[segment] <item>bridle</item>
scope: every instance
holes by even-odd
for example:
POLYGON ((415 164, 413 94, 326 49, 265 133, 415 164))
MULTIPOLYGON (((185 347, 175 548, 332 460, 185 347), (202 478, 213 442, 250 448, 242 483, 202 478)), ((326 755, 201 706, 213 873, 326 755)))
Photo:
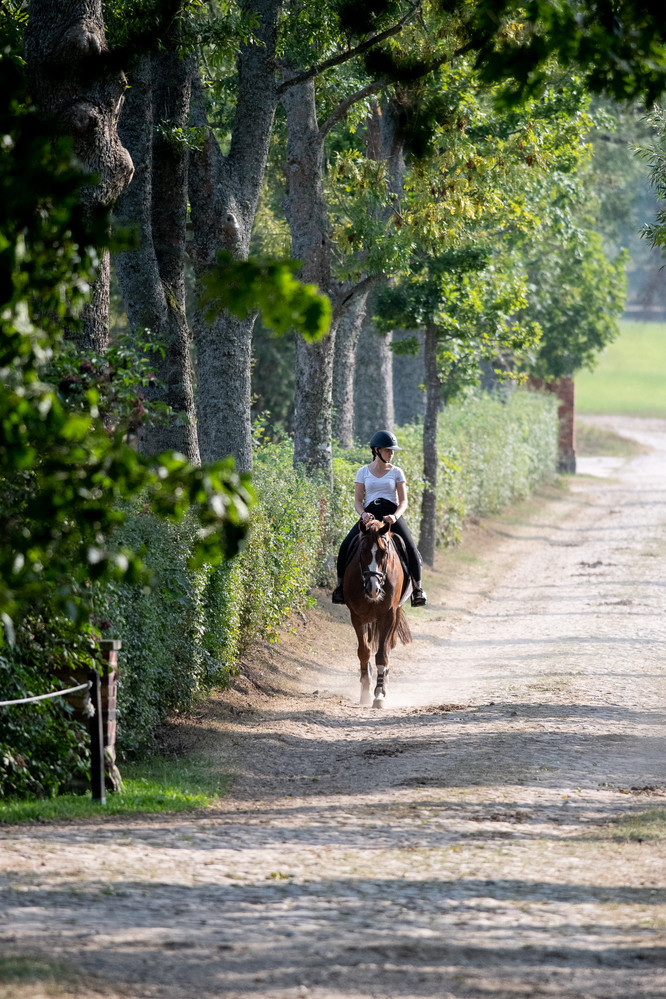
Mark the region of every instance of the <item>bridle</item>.
POLYGON ((361 570, 361 574, 365 584, 367 583, 372 576, 376 577, 380 588, 382 588, 386 578, 386 573, 380 570, 372 570, 368 569, 366 570, 361 570))
MULTIPOLYGON (((382 591, 386 578, 386 572, 379 569, 363 569, 361 565, 359 565, 365 589, 372 576, 376 578, 380 591, 382 591)), ((388 562, 389 549, 387 544, 386 549, 381 549, 378 545, 379 550, 384 552, 388 562)))

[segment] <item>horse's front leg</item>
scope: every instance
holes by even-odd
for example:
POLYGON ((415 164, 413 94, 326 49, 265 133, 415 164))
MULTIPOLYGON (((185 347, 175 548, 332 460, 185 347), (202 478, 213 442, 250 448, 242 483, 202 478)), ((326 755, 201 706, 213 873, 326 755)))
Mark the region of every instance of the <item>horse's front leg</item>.
POLYGON ((395 613, 383 619, 379 626, 378 646, 375 661, 377 672, 377 678, 374 692, 373 707, 380 708, 384 706, 386 696, 389 665, 389 656, 392 645, 392 638, 396 624, 395 613))
POLYGON ((367 639, 367 626, 358 618, 352 614, 352 623, 355 629, 358 641, 358 648, 357 652, 360 664, 360 679, 361 685, 359 702, 361 706, 367 706, 371 703, 372 699, 370 691, 370 682, 372 674, 370 663, 370 649, 367 639))

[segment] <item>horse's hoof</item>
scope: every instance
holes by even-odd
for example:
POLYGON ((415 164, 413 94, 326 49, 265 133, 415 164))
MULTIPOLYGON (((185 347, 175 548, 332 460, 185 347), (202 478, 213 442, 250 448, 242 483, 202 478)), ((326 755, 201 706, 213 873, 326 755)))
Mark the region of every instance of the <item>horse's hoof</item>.
POLYGON ((384 708, 384 697, 382 696, 380 697, 375 697, 372 704, 373 708, 384 708))
POLYGON ((369 691, 362 691, 360 697, 360 706, 369 706, 372 702, 372 698, 369 691))

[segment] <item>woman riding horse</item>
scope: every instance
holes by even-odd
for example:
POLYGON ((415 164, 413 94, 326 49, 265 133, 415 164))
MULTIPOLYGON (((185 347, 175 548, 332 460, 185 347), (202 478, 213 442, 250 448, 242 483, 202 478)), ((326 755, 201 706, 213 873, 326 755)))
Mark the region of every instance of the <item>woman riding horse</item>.
MULTIPOLYGON (((375 433, 370 442, 373 456, 372 462, 359 469, 355 478, 355 509, 364 525, 378 519, 391 527, 392 532, 399 535, 405 543, 413 588, 411 598, 412 607, 426 605, 427 598, 421 584, 421 561, 418 551, 403 517, 408 505, 406 478, 401 469, 391 463, 394 452, 401 449, 394 434, 389 431, 382 430, 375 433)), ((333 603, 344 604, 343 581, 349 546, 360 530, 358 521, 341 544, 337 561, 337 585, 332 595, 333 603)))

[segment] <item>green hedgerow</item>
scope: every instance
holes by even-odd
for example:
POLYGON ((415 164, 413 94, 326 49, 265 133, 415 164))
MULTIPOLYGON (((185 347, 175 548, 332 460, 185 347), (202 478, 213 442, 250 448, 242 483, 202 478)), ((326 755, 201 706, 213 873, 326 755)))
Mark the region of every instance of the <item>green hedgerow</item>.
MULTIPOLYGON (((0 707, 0 797, 14 796, 49 797, 57 793, 63 785, 80 775, 86 780, 89 769, 89 745, 86 727, 73 718, 73 708, 63 697, 24 704, 0 707)), ((40 695, 71 686, 71 673, 85 673, 95 665, 93 635, 89 627, 74 624, 62 616, 35 613, 19 622, 13 646, 6 645, 0 658, 0 700, 11 700, 40 695)))

